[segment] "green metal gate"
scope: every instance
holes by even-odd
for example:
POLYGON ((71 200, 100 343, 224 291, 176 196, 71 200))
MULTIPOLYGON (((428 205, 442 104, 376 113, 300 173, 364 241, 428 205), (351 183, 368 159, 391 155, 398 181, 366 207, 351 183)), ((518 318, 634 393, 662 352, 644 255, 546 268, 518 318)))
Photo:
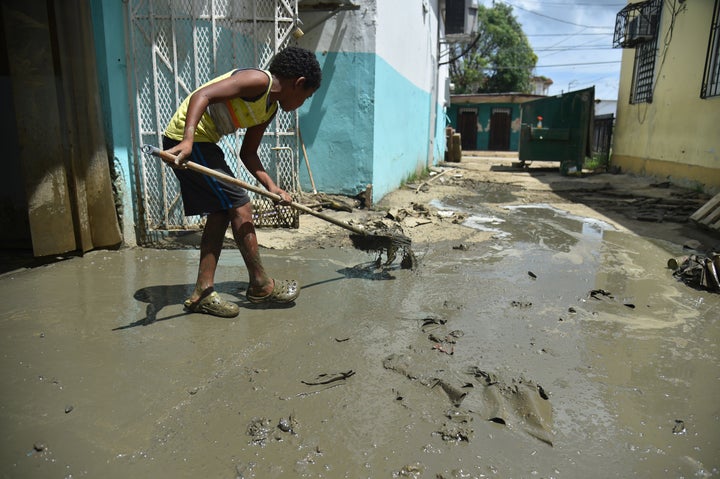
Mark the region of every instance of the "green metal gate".
POLYGON ((521 105, 521 131, 519 149, 519 159, 521 164, 537 161, 559 161, 561 173, 566 174, 581 171, 585 158, 591 156, 591 145, 594 111, 594 87, 527 102, 521 105))

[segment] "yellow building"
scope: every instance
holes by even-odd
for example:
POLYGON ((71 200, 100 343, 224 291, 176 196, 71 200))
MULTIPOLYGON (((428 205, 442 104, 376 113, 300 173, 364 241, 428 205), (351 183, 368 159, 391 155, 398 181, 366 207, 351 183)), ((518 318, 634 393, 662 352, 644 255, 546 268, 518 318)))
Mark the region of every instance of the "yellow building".
POLYGON ((713 195, 720 190, 720 0, 648 0, 629 4, 618 13, 614 37, 614 46, 623 49, 616 122, 611 163, 623 171, 662 178, 683 186, 700 188, 713 195))

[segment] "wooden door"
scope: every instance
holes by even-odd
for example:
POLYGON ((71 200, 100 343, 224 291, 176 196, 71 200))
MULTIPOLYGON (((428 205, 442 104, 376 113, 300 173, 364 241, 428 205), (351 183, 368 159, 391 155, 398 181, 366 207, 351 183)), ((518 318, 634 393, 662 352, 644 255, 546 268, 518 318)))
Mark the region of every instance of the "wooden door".
POLYGON ((462 150, 467 151, 477 150, 477 110, 460 110, 459 127, 459 131, 461 135, 461 142, 462 150))
POLYGON ((510 147, 511 121, 511 108, 493 108, 491 112, 490 126, 489 135, 488 150, 495 151, 508 151, 510 147))

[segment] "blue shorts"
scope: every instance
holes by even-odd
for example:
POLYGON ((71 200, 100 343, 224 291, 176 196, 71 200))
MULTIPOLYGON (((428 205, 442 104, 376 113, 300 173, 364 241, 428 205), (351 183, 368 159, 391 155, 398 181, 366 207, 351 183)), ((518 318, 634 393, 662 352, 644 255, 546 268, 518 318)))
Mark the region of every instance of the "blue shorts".
MULTIPOLYGON (((190 170, 173 168, 172 170, 179 181, 185 216, 204 215, 240 207, 248 203, 250 199, 246 190, 236 185, 227 184, 209 176, 190 170)), ((214 143, 204 142, 195 142, 193 146, 190 161, 233 177, 234 175, 225 161, 222 149, 214 143)), ((178 141, 163 136, 163 149, 166 150, 177 145, 178 141)))

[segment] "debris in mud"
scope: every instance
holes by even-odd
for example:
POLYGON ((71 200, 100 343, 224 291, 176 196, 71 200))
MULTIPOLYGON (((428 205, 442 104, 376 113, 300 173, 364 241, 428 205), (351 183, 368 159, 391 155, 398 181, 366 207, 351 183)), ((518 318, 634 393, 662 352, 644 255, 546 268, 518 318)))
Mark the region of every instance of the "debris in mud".
POLYGON ((511 300, 511 306, 524 309, 532 307, 533 303, 532 302, 522 301, 513 300, 512 302, 511 300))
POLYGON ((281 418, 278 423, 277 428, 284 432, 295 434, 295 429, 297 426, 297 421, 292 414, 288 418, 281 418))
POLYGON ((465 426, 451 422, 447 422, 443 424, 441 429, 435 432, 441 435, 442 440, 448 442, 470 442, 470 438, 474 431, 471 429, 465 426))
POLYGON ((449 355, 453 355, 454 353, 454 347, 452 344, 449 348, 449 349, 441 344, 436 344, 434 345, 433 346, 433 350, 437 350, 438 351, 449 355))
POLYGON ((673 434, 678 435, 686 434, 687 430, 686 432, 685 424, 683 420, 676 419, 672 431, 673 434))
POLYGON ((528 276, 529 276, 533 279, 537 279, 537 275, 531 271, 528 271, 528 276))
POLYGON ((468 251, 469 249, 470 248, 466 245, 462 243, 458 245, 452 247, 453 250, 468 251))
POLYGON ((703 289, 712 292, 720 292, 720 254, 716 253, 711 253, 707 255, 694 254, 687 257, 684 260, 673 273, 673 276, 687 285, 697 289, 703 289))
MULTIPOLYGON (((475 366, 466 368, 463 372, 472 376, 476 382, 463 381, 459 371, 439 370, 408 354, 392 354, 383 360, 383 365, 386 369, 395 371, 430 388, 440 387, 454 407, 472 416, 505 425, 512 430, 521 430, 541 441, 552 446, 553 435, 552 430, 553 416, 548 394, 542 386, 521 377, 506 379, 497 374, 489 372, 475 366)), ((469 434, 464 434, 462 430, 448 429, 447 437, 456 440, 461 437, 470 438, 469 434)))
POLYGON ((64 410, 65 414, 68 414, 74 410, 74 406, 72 405, 66 405, 64 410))
POLYGON ((427 317, 422 320, 423 322, 420 330, 424 333, 431 330, 434 330, 447 323, 447 320, 431 317, 427 317))
POLYGON ((447 309, 462 310, 466 307, 462 304, 457 304, 452 302, 448 300, 444 300, 446 301, 443 301, 443 307, 447 309))
POLYGON ((464 332, 461 330, 453 330, 445 336, 446 337, 441 338, 432 333, 429 334, 428 339, 433 342, 438 343, 444 343, 455 344, 457 338, 464 336, 464 332))
POLYGON ((603 289, 595 289, 593 290, 592 290, 588 293, 588 297, 591 298, 598 300, 603 299, 601 298, 606 297, 612 299, 613 299, 613 297, 611 293, 603 289))
POLYGON ((324 373, 320 374, 313 379, 308 381, 304 380, 301 380, 302 383, 308 385, 322 385, 327 384, 338 381, 344 380, 354 375, 356 371, 350 370, 345 372, 329 373, 324 373))
POLYGON ((253 470, 257 464, 254 462, 249 462, 247 463, 240 463, 236 465, 236 474, 237 474, 235 479, 245 479, 255 477, 253 470))
POLYGON ((359 206, 359 201, 348 202, 349 198, 336 195, 330 195, 323 193, 310 194, 308 199, 304 199, 303 202, 307 207, 319 210, 326 208, 338 211, 352 212, 354 207, 359 206))
POLYGON ((419 464, 413 465, 408 464, 408 465, 402 467, 397 473, 393 474, 393 477, 403 477, 418 478, 422 476, 423 470, 419 464))
POLYGON ((676 270, 686 261, 687 261, 689 257, 687 256, 682 256, 680 257, 674 258, 670 258, 667 262, 667 266, 669 269, 676 270))
POLYGON ((251 444, 256 445, 265 446, 272 429, 270 425, 271 423, 270 419, 262 417, 254 417, 247 427, 246 433, 251 437, 251 444))

